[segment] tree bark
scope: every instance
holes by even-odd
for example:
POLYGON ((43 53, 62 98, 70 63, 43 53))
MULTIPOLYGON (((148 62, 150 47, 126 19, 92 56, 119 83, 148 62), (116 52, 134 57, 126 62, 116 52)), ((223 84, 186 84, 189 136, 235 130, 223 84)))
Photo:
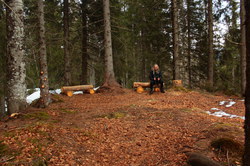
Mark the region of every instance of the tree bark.
POLYGON ((44 11, 44 7, 43 0, 38 0, 38 11, 39 29, 39 49, 40 75, 40 97, 41 95, 39 102, 40 107, 44 108, 48 106, 50 104, 51 100, 49 90, 48 72, 47 61, 46 45, 45 36, 45 30, 44 11))
POLYGON ((246 69, 246 86, 245 97, 246 95, 245 102, 245 123, 244 127, 245 131, 245 149, 243 159, 243 166, 250 166, 250 2, 249 0, 245 0, 245 4, 246 18, 245 22, 246 28, 246 60, 247 64, 246 69))
POLYGON ((179 60, 179 30, 178 19, 178 15, 177 0, 173 0, 171 1, 172 9, 172 21, 173 37, 173 78, 174 80, 178 80, 180 79, 180 75, 179 60))
POLYGON ((64 0, 63 5, 63 11, 64 15, 63 19, 64 39, 64 84, 67 85, 71 85, 71 61, 69 47, 69 2, 68 0, 64 0))
POLYGON ((110 4, 109 0, 103 0, 103 4, 104 20, 104 40, 105 58, 105 71, 104 82, 103 86, 120 86, 117 82, 115 78, 114 70, 113 65, 113 59, 112 46, 111 29, 110 12, 110 4))
POLYGON ((7 100, 8 114, 16 113, 21 111, 26 108, 26 84, 25 82, 26 74, 24 56, 24 21, 23 0, 7 0, 6 2, 8 6, 6 7, 7 11, 6 10, 7 32, 7 100))
POLYGON ((241 11, 240 9, 241 25, 241 92, 244 97, 246 86, 246 34, 245 19, 246 13, 244 5, 244 0, 241 0, 240 3, 241 8, 240 6, 241 11))
POLYGON ((82 0, 82 4, 81 8, 82 12, 82 84, 87 84, 88 80, 87 82, 88 74, 88 54, 87 50, 88 46, 87 43, 88 45, 88 28, 87 21, 86 0, 82 0))
POLYGON ((190 0, 187 0, 187 21, 188 37, 188 50, 187 52, 188 56, 187 54, 188 58, 188 83, 190 89, 192 85, 191 86, 192 82, 192 78, 191 63, 191 57, 192 59, 191 54, 191 17, 190 0))
POLYGON ((208 84, 211 89, 213 87, 214 79, 213 80, 214 76, 214 58, 213 41, 213 4, 212 0, 208 0, 208 33, 209 50, 208 67, 208 84))
POLYGON ((4 95, 2 96, 0 96, 0 120, 6 115, 5 108, 5 99, 4 95))

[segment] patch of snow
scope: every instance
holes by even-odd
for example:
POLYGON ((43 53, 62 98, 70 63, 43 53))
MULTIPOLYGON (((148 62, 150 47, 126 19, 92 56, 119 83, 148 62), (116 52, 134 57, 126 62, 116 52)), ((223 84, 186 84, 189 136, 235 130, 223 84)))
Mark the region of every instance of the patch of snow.
POLYGON ((227 101, 223 101, 219 102, 219 106, 220 104, 221 106, 225 104, 226 102, 227 101))
POLYGON ((245 117, 231 114, 225 112, 221 110, 217 111, 219 112, 215 112, 213 113, 209 111, 206 111, 207 114, 218 117, 222 117, 235 118, 239 118, 245 120, 245 117))
MULTIPOLYGON (((35 92, 26 97, 26 101, 29 105, 30 104, 34 101, 40 98, 40 88, 35 88, 34 90, 35 92)), ((50 90, 49 92, 52 94, 60 94, 61 93, 61 89, 57 89, 55 90, 50 90)))
POLYGON ((224 107, 228 107, 227 108, 232 106, 237 103, 233 101, 231 101, 224 107))
POLYGON ((94 88, 94 91, 98 90, 100 87, 101 86, 94 88))
POLYGON ((26 101, 29 105, 30 104, 35 100, 39 99, 40 97, 40 91, 41 90, 37 91, 26 97, 26 101))
POLYGON ((61 89, 58 89, 54 90, 50 90, 49 92, 52 94, 61 94, 61 89))
POLYGON ((76 95, 79 94, 83 94, 83 91, 76 91, 72 94, 76 95))
POLYGON ((215 110, 219 111, 221 109, 215 108, 211 108, 211 110, 215 110))

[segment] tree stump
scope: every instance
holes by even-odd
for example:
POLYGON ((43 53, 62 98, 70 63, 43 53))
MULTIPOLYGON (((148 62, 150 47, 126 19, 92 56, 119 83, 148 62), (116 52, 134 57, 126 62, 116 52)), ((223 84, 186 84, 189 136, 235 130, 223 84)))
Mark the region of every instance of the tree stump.
POLYGON ((183 80, 173 80, 173 87, 182 87, 183 86, 182 81, 183 80))

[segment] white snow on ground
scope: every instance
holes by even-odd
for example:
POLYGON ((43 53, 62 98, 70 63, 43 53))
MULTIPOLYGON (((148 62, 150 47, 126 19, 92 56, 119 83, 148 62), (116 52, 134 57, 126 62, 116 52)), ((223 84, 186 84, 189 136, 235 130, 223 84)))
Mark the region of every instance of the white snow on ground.
MULTIPOLYGON (((231 114, 227 113, 220 109, 216 108, 211 108, 211 111, 206 111, 207 114, 218 117, 222 117, 235 118, 239 118, 244 120, 245 118, 246 117, 231 114), (215 111, 217 112, 214 112, 215 111)), ((219 102, 219 106, 225 106, 227 108, 231 107, 236 104, 235 100, 234 102, 233 99, 229 99, 229 101, 221 101, 219 102)))
POLYGON ((215 110, 219 111, 221 109, 215 108, 211 108, 211 110, 215 110))
POLYGON ((229 107, 231 107, 235 104, 237 103, 231 99, 228 100, 230 101, 220 101, 219 104, 221 106, 226 105, 224 106, 228 108, 229 107))
POLYGON ((61 93, 61 89, 57 89, 55 90, 50 90, 50 93, 53 94, 60 94, 61 93))
POLYGON ((40 90, 38 91, 36 91, 30 95, 26 97, 26 101, 29 105, 30 104, 35 100, 39 99, 40 97, 40 90))
POLYGON ((72 94, 76 95, 79 94, 83 94, 83 91, 76 91, 72 94))
POLYGON ((94 91, 98 90, 100 87, 101 86, 94 88, 94 91))
POLYGON ((246 117, 235 115, 229 114, 221 110, 220 111, 212 113, 213 112, 207 111, 206 112, 207 114, 218 117, 222 117, 235 118, 239 118, 244 120, 245 118, 246 117))
POLYGON ((223 105, 227 102, 226 101, 223 101, 219 102, 219 105, 223 105))
POLYGON ((237 103, 233 101, 231 101, 224 107, 228 107, 227 108, 232 106, 237 103))
MULTIPOLYGON (((30 95, 26 97, 26 101, 29 105, 30 104, 34 101, 40 98, 40 89, 38 88, 33 89, 36 91, 30 95)), ((60 94, 61 93, 61 89, 57 89, 55 90, 50 90, 49 92, 52 94, 60 94)))

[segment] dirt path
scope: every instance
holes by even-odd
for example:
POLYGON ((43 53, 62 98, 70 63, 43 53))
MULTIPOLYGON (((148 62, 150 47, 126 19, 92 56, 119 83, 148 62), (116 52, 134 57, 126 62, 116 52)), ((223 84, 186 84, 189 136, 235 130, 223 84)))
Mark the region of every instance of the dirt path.
POLYGON ((219 108, 238 115, 243 115, 244 109, 243 102, 238 101, 234 106, 227 108, 217 105, 221 101, 228 100, 230 97, 222 96, 216 96, 208 94, 195 92, 168 92, 164 94, 157 93, 152 95, 144 94, 138 94, 127 89, 125 94, 112 94, 76 95, 70 98, 63 96, 58 96, 59 102, 53 104, 45 110, 30 108, 28 114, 24 115, 18 119, 1 124, 1 133, 0 139, 6 147, 5 153, 1 154, 2 160, 7 160, 14 155, 14 159, 4 163, 14 164, 33 165, 46 162, 50 165, 96 165, 119 166, 125 165, 138 166, 158 165, 181 166, 185 164, 187 152, 200 152, 217 160, 224 160, 213 153, 209 145, 212 140, 218 137, 227 136, 231 137, 242 143, 243 141, 243 131, 242 126, 243 120, 239 119, 219 118, 205 114, 205 111, 209 110, 214 107, 219 108))

